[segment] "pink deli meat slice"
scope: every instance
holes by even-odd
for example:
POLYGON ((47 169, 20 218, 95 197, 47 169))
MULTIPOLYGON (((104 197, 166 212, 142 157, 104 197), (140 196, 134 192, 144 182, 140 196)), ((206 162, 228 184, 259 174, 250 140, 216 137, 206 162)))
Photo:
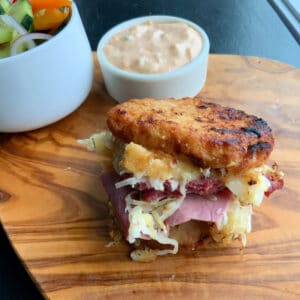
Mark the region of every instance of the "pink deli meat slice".
MULTIPOLYGON (((162 191, 156 190, 152 188, 150 182, 145 182, 137 183, 133 188, 140 191, 144 201, 148 201, 149 202, 162 199, 166 197, 179 198, 181 194, 179 187, 175 190, 172 190, 170 182, 166 181, 164 184, 164 190, 162 191)), ((187 194, 191 194, 203 195, 214 194, 224 188, 224 184, 221 180, 214 178, 201 178, 188 182, 185 187, 187 194)))
POLYGON ((232 193, 227 189, 225 189, 215 195, 217 199, 213 200, 210 200, 204 197, 198 195, 192 194, 187 195, 182 204, 175 212, 175 213, 168 218, 165 222, 168 226, 173 226, 188 222, 188 221, 193 220, 203 221, 217 223, 221 222, 223 219, 225 214, 229 208, 231 204, 233 197, 232 193))
POLYGON ((115 171, 110 173, 103 173, 101 176, 102 184, 108 195, 118 222, 125 237, 129 236, 128 235, 129 223, 128 214, 129 213, 125 212, 126 206, 125 198, 132 190, 129 186, 116 189, 115 184, 121 180, 121 178, 115 171))
POLYGON ((265 196, 269 197, 273 192, 277 190, 282 189, 284 185, 284 181, 283 179, 279 179, 270 177, 268 177, 269 180, 271 185, 270 185, 269 189, 265 192, 265 196))
MULTIPOLYGON (((220 222, 229 208, 232 200, 232 193, 227 189, 225 189, 215 195, 216 199, 214 200, 209 200, 205 197, 194 194, 187 195, 179 209, 165 221, 166 225, 173 226, 193 220, 196 220, 210 222, 220 222)), ((127 238, 128 234, 129 225, 128 212, 125 211, 126 207, 125 197, 133 190, 129 187, 116 188, 114 184, 123 179, 117 174, 112 172, 110 173, 103 173, 101 176, 102 183, 108 195, 118 222, 125 237, 127 238)), ((144 239, 149 239, 145 235, 144 239)))

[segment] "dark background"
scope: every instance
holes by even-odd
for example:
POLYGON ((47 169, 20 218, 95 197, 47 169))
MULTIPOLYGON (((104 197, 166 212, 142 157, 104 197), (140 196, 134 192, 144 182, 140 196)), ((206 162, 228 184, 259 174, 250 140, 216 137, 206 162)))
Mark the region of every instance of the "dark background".
MULTIPOLYGON (((295 66, 300 67, 300 52, 299 43, 292 35, 273 9, 266 0, 168 0, 137 0, 133 1, 119 0, 76 0, 77 4, 93 50, 95 50, 100 37, 110 28, 118 23, 131 18, 144 15, 165 14, 187 18, 203 27, 209 36, 211 44, 211 53, 221 53, 247 55, 259 56, 278 60, 295 66)), ((10 246, 3 230, 0 225, 0 299, 40 299, 41 296, 10 246)))
POLYGON ((189 19, 202 27, 207 33, 210 39, 211 45, 211 53, 218 53, 235 54, 257 56, 265 57, 277 60, 300 67, 300 49, 298 43, 270 5, 267 0, 132 0, 110 0, 106 1, 100 0, 77 0, 76 2, 80 10, 85 27, 93 49, 96 49, 100 37, 109 29, 116 24, 134 17, 147 15, 164 14, 177 16, 189 19))

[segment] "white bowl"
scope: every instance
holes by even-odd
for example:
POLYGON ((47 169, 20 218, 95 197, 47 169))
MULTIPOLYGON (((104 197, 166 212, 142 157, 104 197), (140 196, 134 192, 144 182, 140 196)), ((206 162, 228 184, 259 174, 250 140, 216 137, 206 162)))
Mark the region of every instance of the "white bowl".
POLYGON ((98 45, 97 52, 98 59, 100 64, 104 80, 108 93, 119 102, 134 98, 174 98, 193 97, 199 93, 205 83, 207 70, 209 47, 209 40, 204 30, 197 25, 185 19, 171 16, 148 16, 134 19, 124 22, 110 29, 101 39, 98 45), (106 44, 113 35, 130 27, 150 20, 153 21, 176 21, 186 23, 200 33, 203 41, 203 47, 199 55, 189 63, 173 71, 159 74, 142 74, 125 71, 115 66, 109 62, 104 53, 103 49, 106 44))
POLYGON ((15 132, 31 130, 50 124, 66 116, 80 106, 87 96, 91 88, 93 77, 93 61, 91 49, 82 23, 76 6, 73 2, 72 15, 69 21, 63 29, 49 40, 38 46, 30 50, 12 57, 0 59, 0 132, 15 132))

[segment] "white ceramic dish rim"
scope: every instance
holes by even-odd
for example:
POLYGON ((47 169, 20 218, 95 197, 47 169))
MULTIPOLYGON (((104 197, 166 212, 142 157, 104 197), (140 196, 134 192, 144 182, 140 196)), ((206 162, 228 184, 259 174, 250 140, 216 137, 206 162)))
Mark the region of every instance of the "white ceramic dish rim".
POLYGON ((15 61, 19 59, 26 59, 27 56, 34 55, 35 52, 40 51, 50 46, 50 44, 54 42, 61 37, 67 29, 73 23, 75 19, 75 15, 79 14, 78 13, 78 10, 76 5, 73 1, 72 3, 72 7, 71 16, 66 25, 56 34, 51 37, 51 39, 47 40, 41 44, 27 51, 20 53, 16 55, 0 59, 0 65, 3 64, 15 61))
POLYGON ((150 15, 136 18, 123 22, 115 26, 108 31, 104 35, 101 39, 98 45, 97 49, 97 53, 100 63, 111 70, 115 75, 138 81, 147 81, 166 80, 176 76, 187 71, 191 68, 193 68, 194 64, 197 64, 204 60, 208 54, 210 45, 208 37, 204 30, 196 24, 186 19, 173 16, 165 15, 150 15), (103 51, 104 46, 113 35, 125 29, 137 24, 142 23, 149 20, 158 21, 174 21, 183 22, 189 25, 195 29, 200 33, 203 40, 203 47, 199 55, 195 58, 189 63, 179 68, 172 71, 163 73, 155 74, 146 74, 130 72, 121 69, 113 65, 106 57, 103 51))

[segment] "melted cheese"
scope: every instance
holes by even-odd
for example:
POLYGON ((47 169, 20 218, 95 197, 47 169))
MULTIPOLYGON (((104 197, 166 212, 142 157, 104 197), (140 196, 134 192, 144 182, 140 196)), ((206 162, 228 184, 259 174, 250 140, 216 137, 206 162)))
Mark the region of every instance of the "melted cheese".
POLYGON ((252 205, 242 205, 237 199, 233 201, 230 209, 227 213, 226 222, 222 228, 218 228, 216 223, 211 229, 211 235, 214 240, 219 243, 226 245, 231 243, 235 239, 240 239, 244 247, 246 244, 246 233, 252 232, 251 231, 252 207, 252 205))
POLYGON ((204 170, 194 165, 187 160, 182 159, 178 161, 175 157, 160 151, 151 151, 140 145, 131 142, 127 145, 126 145, 123 158, 120 163, 120 167, 124 169, 129 173, 131 173, 138 177, 144 176, 152 179, 164 181, 172 179, 179 181, 190 181, 198 178, 202 176, 207 175, 208 169, 204 170))
POLYGON ((260 206, 263 200, 266 191, 270 188, 271 184, 267 177, 265 175, 266 171, 269 172, 269 168, 266 166, 261 166, 263 167, 251 169, 242 176, 227 176, 225 180, 226 181, 225 185, 232 193, 236 195, 241 203, 246 204, 252 204, 258 206, 260 206))

